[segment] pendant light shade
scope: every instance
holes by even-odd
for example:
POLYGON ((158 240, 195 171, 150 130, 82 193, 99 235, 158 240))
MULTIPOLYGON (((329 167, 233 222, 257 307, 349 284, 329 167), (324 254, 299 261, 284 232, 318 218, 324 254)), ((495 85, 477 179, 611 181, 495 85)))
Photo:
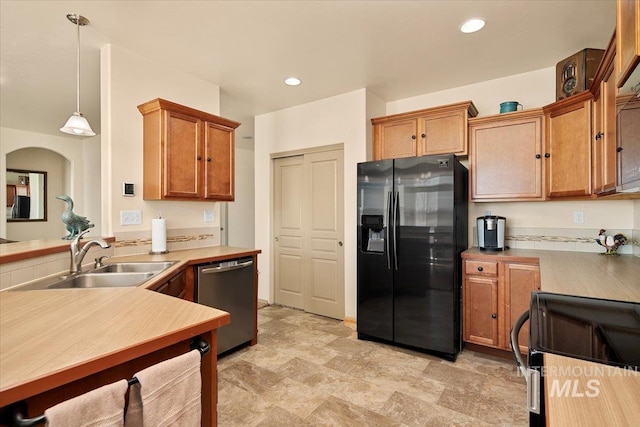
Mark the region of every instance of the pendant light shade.
POLYGON ((76 111, 71 116, 60 130, 65 133, 77 136, 92 136, 96 135, 87 120, 80 111, 80 26, 88 25, 90 21, 86 18, 80 15, 74 14, 67 14, 67 19, 76 25, 77 31, 77 56, 76 79, 76 111))

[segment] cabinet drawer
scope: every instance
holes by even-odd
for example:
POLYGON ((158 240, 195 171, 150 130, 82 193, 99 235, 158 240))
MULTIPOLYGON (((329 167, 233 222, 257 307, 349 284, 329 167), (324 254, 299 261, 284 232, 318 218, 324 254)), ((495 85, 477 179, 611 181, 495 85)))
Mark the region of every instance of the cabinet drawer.
POLYGON ((465 260, 465 274, 469 275, 493 276, 493 277, 497 276, 498 268, 498 263, 490 261, 485 261, 465 260))

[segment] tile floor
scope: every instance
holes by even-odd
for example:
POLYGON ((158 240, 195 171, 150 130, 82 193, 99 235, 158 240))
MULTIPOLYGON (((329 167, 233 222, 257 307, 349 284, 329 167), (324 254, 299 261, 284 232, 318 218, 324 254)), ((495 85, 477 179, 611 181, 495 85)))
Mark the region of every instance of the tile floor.
POLYGON ((528 416, 524 402, 526 397, 524 380, 517 376, 513 362, 463 350, 455 364, 421 353, 382 344, 358 340, 354 331, 339 321, 283 307, 273 305, 260 308, 258 344, 224 356, 219 361, 218 426, 517 426, 528 426, 528 416))

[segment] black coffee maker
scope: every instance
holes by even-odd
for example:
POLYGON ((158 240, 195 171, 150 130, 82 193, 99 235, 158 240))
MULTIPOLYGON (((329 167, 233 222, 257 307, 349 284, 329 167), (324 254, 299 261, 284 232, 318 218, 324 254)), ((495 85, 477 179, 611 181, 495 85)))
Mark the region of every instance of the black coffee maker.
POLYGON ((501 251, 505 249, 505 238, 506 218, 504 217, 492 215, 486 215, 477 218, 477 227, 478 247, 482 250, 486 250, 501 251))

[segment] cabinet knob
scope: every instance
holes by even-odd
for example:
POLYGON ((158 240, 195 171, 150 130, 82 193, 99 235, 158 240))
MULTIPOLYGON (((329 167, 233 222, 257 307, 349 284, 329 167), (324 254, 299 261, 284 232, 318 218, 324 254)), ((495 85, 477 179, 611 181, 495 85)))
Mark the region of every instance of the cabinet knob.
POLYGON ((490 316, 494 319, 498 318, 497 317, 497 314, 495 313, 494 313, 490 316))
POLYGON ((547 158, 551 157, 550 156, 550 153, 545 153, 544 157, 547 158))
POLYGON ((416 139, 416 135, 412 135, 412 137, 411 138, 415 140, 416 139))
POLYGON ((211 161, 211 157, 207 157, 206 161, 207 159, 207 162, 209 162, 211 161))
POLYGON ((477 270, 480 272, 484 271, 483 270, 483 268, 484 267, 481 266, 477 267, 477 270))
POLYGON ((624 149, 621 147, 617 147, 616 151, 619 152, 620 152, 624 149))
POLYGON ((199 154, 197 157, 197 160, 201 160, 201 156, 199 154))
POLYGON ((598 132, 595 136, 595 140, 600 140, 604 135, 604 133, 602 132, 598 132))
POLYGON ((535 158, 538 159, 542 158, 541 157, 541 155, 540 154, 536 154, 535 158))
POLYGON ((427 137, 426 136, 426 134, 422 133, 421 136, 423 138, 427 137))

